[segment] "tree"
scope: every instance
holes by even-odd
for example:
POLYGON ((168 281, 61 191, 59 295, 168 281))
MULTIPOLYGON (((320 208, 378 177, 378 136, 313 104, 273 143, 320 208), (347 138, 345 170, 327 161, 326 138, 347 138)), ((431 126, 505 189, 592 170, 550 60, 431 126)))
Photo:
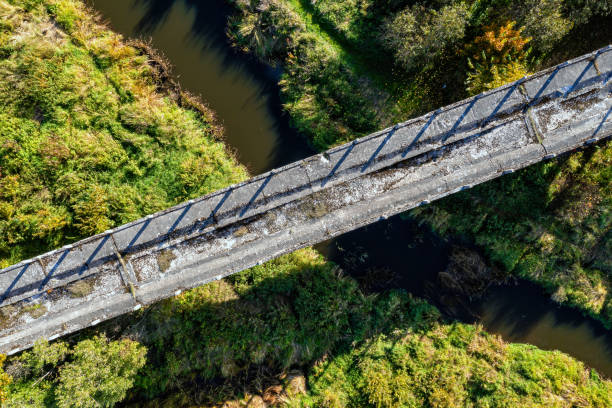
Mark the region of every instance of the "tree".
POLYGON ((463 39, 469 16, 468 7, 464 2, 443 7, 438 11, 419 5, 409 7, 400 12, 393 18, 386 22, 383 29, 382 39, 385 46, 395 54, 396 62, 408 70, 429 64, 437 57, 441 55, 445 48, 458 43, 463 39))
POLYGON ((83 408, 94 407, 111 407, 125 397, 126 393, 133 385, 135 376, 139 369, 143 367, 146 361, 145 356, 147 350, 136 342, 127 339, 111 342, 103 335, 82 341, 75 346, 73 352, 73 360, 65 365, 60 369, 59 384, 55 391, 57 404, 61 408, 65 408, 78 406, 83 408))
POLYGON ((468 52, 473 53, 473 57, 467 61, 471 70, 466 81, 468 94, 474 95, 519 79, 528 74, 526 59, 529 52, 525 48, 532 38, 522 38, 522 28, 515 31, 514 27, 516 23, 511 21, 498 28, 492 27, 486 27, 484 35, 477 37, 468 48, 468 52))
POLYGON ((524 28, 524 33, 533 39, 533 45, 539 52, 544 53, 550 52, 554 45, 571 30, 574 22, 563 16, 563 5, 562 0, 526 0, 524 9, 526 12, 521 21, 524 28))

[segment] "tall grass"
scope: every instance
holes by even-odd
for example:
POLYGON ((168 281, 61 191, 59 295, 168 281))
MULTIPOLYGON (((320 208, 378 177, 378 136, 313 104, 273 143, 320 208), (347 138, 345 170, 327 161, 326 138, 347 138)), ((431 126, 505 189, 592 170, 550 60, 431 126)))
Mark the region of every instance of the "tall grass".
POLYGON ((190 98, 171 85, 160 65, 149 63, 155 58, 132 46, 98 22, 82 3, 73 0, 17 1, 0 0, 0 268, 23 259, 171 206, 187 199, 205 194, 247 177, 247 171, 235 161, 220 141, 221 133, 212 113, 202 105, 196 110, 190 98))

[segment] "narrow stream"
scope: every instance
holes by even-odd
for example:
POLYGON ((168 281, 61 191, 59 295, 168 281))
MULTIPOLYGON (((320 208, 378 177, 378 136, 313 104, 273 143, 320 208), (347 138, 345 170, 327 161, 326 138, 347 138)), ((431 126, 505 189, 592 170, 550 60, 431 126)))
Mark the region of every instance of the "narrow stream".
POLYGON ((239 53, 229 45, 225 32, 227 17, 232 10, 224 0, 86 0, 98 11, 114 30, 130 38, 140 38, 146 41, 151 40, 153 44, 173 65, 173 72, 184 89, 201 97, 217 113, 217 119, 224 125, 226 142, 236 152, 241 163, 245 164, 252 174, 259 174, 310 155, 314 153, 303 138, 289 126, 289 118, 282 110, 277 84, 281 72, 239 53))
POLYGON ((345 273, 356 278, 362 287, 374 291, 392 288, 403 288, 418 297, 424 297, 437 306, 447 318, 472 323, 480 323, 488 332, 501 335, 506 341, 532 344, 546 350, 559 350, 569 354, 608 377, 612 378, 612 331, 608 330, 597 320, 584 316, 577 310, 554 303, 540 287, 525 280, 488 288, 481 297, 470 299, 466 296, 455 294, 439 281, 439 273, 447 268, 451 246, 433 233, 398 215, 346 234, 316 246, 326 257, 340 265, 345 273))
MULTIPOLYGON (((89 0, 115 30, 129 37, 150 38, 154 47, 162 52, 174 66, 174 72, 184 89, 201 96, 217 114, 226 131, 226 141, 237 153, 239 159, 254 175, 310 155, 314 153, 296 131, 289 126, 289 120, 282 110, 277 83, 280 72, 235 51, 226 39, 225 29, 231 10, 223 0, 89 0)), ((409 220, 397 216, 317 245, 320 251, 371 290, 401 287, 418 296, 426 297, 440 308, 446 316, 470 322, 480 322, 487 331, 499 334, 508 341, 529 343, 544 349, 558 349, 577 358, 612 379, 612 333, 595 320, 583 316, 573 309, 556 305, 540 288, 526 282, 490 288, 480 299, 473 300, 457 297, 441 296, 438 275, 448 264, 450 249, 449 244, 409 220)))

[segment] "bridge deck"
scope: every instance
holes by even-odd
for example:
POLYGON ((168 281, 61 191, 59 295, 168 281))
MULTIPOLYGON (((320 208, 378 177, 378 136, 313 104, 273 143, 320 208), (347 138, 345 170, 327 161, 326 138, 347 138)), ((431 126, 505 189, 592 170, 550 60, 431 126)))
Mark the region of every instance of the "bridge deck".
POLYGON ((13 353, 31 346, 40 337, 53 339, 192 288, 245 269, 299 248, 313 244, 548 158, 612 135, 612 50, 610 46, 502 87, 457 103, 249 180, 23 262, 0 271, 0 352, 13 353))

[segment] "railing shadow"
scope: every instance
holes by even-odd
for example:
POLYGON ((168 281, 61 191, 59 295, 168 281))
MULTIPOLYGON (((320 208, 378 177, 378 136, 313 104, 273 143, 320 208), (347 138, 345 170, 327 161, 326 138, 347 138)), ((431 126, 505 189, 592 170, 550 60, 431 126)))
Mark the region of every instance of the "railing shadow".
MULTIPOLYGON (((151 224, 153 218, 145 219, 138 230, 130 240, 126 248, 122 249, 122 253, 131 253, 155 243, 165 243, 171 236, 187 232, 201 231, 215 222, 217 214, 234 190, 230 188, 225 192, 217 205, 208 216, 190 226, 179 229, 178 226, 193 206, 191 202, 183 207, 166 232, 150 241, 137 244, 138 240, 151 224)), ((455 121, 450 129, 430 139, 431 143, 439 141, 443 143, 458 131, 486 125, 501 111, 505 103, 525 80, 520 80, 510 86, 490 115, 486 119, 477 118, 472 122, 461 125, 481 96, 473 98, 465 103, 465 108, 462 113, 455 121)), ((61 265, 73 249, 69 248, 65 249, 40 283, 37 290, 42 291, 52 279, 64 279, 76 274, 82 276, 88 269, 108 261, 109 256, 96 260, 97 255, 107 242, 110 236, 106 235, 82 264, 70 270, 57 273, 61 265)), ((240 218, 244 217, 261 195, 273 176, 283 177, 281 173, 270 172, 246 204, 239 208, 231 210, 240 218)), ((399 128, 399 124, 383 135, 377 136, 381 141, 360 169, 361 173, 367 171, 399 128)), ((17 275, 4 291, 1 298, 2 303, 11 296, 17 296, 32 288, 33 282, 15 290, 28 269, 29 263, 17 275)), ((571 85, 562 91, 556 91, 557 96, 561 95, 565 97, 570 93, 601 78, 593 78, 583 82, 584 75, 594 66, 592 59, 581 71, 571 85)), ((345 151, 327 175, 320 182, 321 188, 326 186, 359 143, 358 140, 344 147, 345 151)), ((433 112, 402 154, 404 159, 443 111, 438 110, 433 112)), ((562 64, 551 71, 532 99, 527 105, 531 106, 538 101, 557 74, 569 64, 562 64)), ((159 6, 152 9, 151 25, 161 22, 174 1, 151 1, 159 6)), ((612 111, 611 106, 591 136, 597 136, 607 121, 612 111)), ((467 143, 489 131, 488 130, 470 136, 455 143, 467 143)), ((260 182, 260 179, 248 183, 260 182)), ((603 72, 604 80, 607 74, 603 72)), ((168 216, 164 213, 160 217, 168 216)))
POLYGON ((324 187, 331 179, 335 174, 344 161, 345 161, 350 154, 354 148, 356 144, 356 142, 352 143, 346 147, 346 149, 344 153, 334 166, 327 176, 322 179, 320 185, 322 187, 324 187))

